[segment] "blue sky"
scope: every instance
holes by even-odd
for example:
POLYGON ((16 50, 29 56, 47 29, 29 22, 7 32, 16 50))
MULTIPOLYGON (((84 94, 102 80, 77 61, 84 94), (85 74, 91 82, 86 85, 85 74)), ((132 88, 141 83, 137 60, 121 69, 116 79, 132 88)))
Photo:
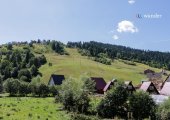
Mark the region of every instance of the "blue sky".
POLYGON ((170 15, 168 11, 170 11, 170 0, 104 0, 0 0, 0 44, 9 42, 14 41, 27 41, 37 39, 53 39, 61 41, 65 43, 68 41, 90 41, 92 40, 101 42, 114 44, 128 46, 135 48, 144 49, 156 50, 163 51, 170 51, 170 38, 169 34, 170 30, 170 15), (161 15, 157 18, 144 18, 144 15, 154 15, 156 14, 161 15), (135 16, 139 14, 143 18, 138 18, 135 16))

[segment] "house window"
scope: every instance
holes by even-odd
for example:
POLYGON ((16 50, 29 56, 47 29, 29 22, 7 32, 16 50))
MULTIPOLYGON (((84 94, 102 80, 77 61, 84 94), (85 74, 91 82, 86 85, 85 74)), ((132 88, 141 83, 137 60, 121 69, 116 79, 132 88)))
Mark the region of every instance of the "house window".
POLYGON ((128 89, 132 89, 132 86, 128 86, 128 89))
POLYGON ((154 90, 154 86, 150 86, 149 89, 150 90, 154 90))

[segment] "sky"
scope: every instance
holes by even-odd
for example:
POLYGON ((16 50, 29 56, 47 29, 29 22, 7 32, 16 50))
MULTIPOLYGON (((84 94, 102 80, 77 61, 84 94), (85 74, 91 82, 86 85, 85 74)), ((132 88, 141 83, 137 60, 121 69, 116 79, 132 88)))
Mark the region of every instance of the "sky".
POLYGON ((170 22, 170 13, 167 11, 170 11, 170 0, 0 0, 0 44, 2 44, 14 41, 27 41, 39 39, 43 40, 44 39, 57 40, 62 42, 67 43, 67 41, 96 41, 100 42, 113 44, 126 46, 134 48, 142 49, 147 50, 170 51, 170 22))

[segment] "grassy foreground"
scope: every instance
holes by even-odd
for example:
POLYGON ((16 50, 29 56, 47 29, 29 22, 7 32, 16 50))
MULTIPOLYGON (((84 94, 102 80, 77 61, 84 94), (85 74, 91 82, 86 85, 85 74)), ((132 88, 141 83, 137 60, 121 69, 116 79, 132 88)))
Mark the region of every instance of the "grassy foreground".
POLYGON ((40 98, 22 97, 2 97, 4 98, 0 98, 0 120, 2 119, 5 120, 67 120, 69 119, 69 115, 64 111, 62 111, 56 110, 62 105, 54 103, 54 98, 40 98))
POLYGON ((53 64, 51 67, 47 64, 43 65, 40 69, 40 71, 42 74, 43 75, 41 79, 42 79, 43 82, 48 83, 49 79, 51 74, 62 74, 68 77, 72 76, 70 77, 78 78, 82 75, 85 75, 98 77, 102 77, 107 81, 111 80, 114 78, 116 78, 120 80, 129 80, 133 81, 134 84, 138 84, 143 79, 145 79, 143 72, 146 69, 152 69, 156 71, 161 71, 158 69, 149 67, 149 66, 143 64, 137 63, 136 62, 136 66, 130 65, 128 65, 118 60, 116 60, 111 64, 113 65, 105 65, 91 60, 86 57, 82 56, 78 53, 76 49, 74 49, 66 48, 67 52, 71 55, 67 56, 63 55, 64 56, 58 55, 55 53, 50 52, 45 54, 47 61, 53 64))

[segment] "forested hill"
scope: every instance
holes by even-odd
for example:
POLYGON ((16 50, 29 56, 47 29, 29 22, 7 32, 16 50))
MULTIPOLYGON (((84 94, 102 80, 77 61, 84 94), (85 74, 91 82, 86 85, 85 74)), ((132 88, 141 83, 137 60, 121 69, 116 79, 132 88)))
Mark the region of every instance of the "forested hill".
POLYGON ((143 63, 153 67, 159 68, 163 68, 169 70, 170 70, 170 53, 168 52, 164 52, 144 50, 135 49, 123 46, 121 46, 109 44, 100 43, 100 42, 91 41, 89 42, 69 42, 68 41, 67 46, 73 48, 71 47, 78 48, 81 54, 84 55, 88 56, 95 57, 95 60, 101 62, 102 57, 103 56, 107 57, 113 60, 116 59, 120 59, 127 60, 135 62, 143 63), (97 58, 101 58, 101 59, 97 59, 97 58))

